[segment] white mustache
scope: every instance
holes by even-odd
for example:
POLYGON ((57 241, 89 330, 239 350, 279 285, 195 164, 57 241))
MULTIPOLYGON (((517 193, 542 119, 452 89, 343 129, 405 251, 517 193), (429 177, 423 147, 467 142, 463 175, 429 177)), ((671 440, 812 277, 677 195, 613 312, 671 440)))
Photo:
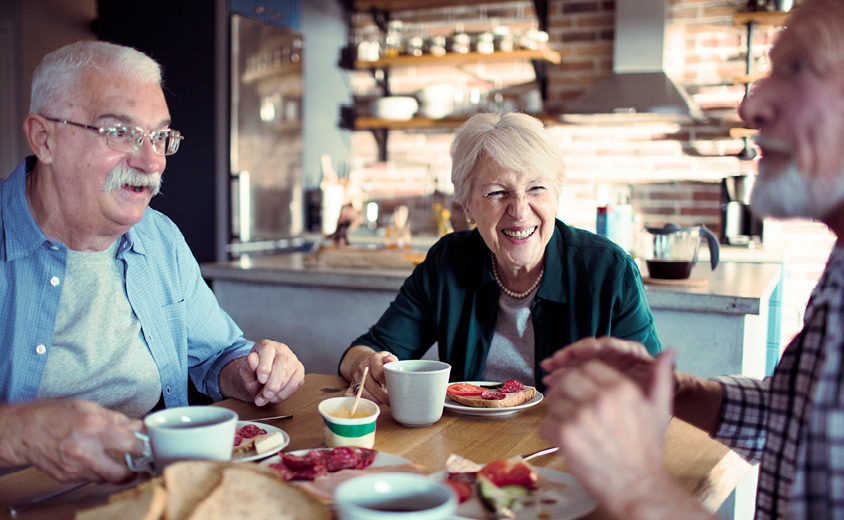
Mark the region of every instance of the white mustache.
POLYGON ((121 164, 114 168, 109 174, 103 187, 103 192, 109 192, 121 188, 126 185, 151 188, 153 197, 159 193, 162 181, 162 177, 160 172, 156 172, 149 174, 144 173, 125 165, 121 164))

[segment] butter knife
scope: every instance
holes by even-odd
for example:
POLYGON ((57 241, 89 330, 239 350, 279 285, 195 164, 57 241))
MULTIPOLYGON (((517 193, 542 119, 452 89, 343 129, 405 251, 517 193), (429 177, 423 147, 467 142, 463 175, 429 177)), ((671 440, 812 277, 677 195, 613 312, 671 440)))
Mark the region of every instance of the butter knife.
POLYGON ((85 480, 73 484, 34 498, 25 502, 9 507, 9 514, 11 518, 16 518, 18 514, 22 513, 27 510, 64 495, 90 484, 93 481, 85 480))

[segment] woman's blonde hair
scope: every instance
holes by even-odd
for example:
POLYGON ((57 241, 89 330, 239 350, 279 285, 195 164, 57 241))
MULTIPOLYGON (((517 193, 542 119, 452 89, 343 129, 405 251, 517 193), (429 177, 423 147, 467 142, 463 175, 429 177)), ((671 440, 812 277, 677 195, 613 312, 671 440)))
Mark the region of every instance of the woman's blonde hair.
POLYGON ((538 119, 523 113, 507 113, 502 115, 491 113, 483 113, 472 116, 459 128, 451 145, 452 173, 451 177, 455 192, 455 201, 465 207, 470 197, 476 167, 481 160, 487 158, 502 166, 519 172, 549 175, 558 194, 564 182, 564 171, 562 155, 556 143, 538 119))

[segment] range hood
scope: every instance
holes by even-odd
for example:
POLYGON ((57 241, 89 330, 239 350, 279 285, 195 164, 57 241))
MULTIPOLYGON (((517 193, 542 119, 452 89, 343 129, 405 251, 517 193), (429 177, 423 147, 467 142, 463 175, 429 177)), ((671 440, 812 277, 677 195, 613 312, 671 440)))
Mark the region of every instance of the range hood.
POLYGON ((666 24, 668 13, 668 0, 616 0, 614 53, 613 58, 613 72, 565 107, 562 117, 564 121, 576 123, 612 123, 650 121, 690 122, 702 119, 702 113, 685 91, 665 74, 662 66, 666 24))

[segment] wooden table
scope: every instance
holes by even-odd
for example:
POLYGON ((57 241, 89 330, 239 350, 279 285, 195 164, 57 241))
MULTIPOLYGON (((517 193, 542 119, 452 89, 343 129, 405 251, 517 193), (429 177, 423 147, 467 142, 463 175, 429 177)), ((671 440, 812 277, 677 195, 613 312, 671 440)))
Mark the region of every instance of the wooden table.
MULTIPOLYGON (((480 463, 532 452, 548 446, 538 435, 538 426, 544 415, 544 402, 516 414, 498 417, 480 417, 463 415, 446 410, 441 420, 427 428, 407 428, 394 421, 385 406, 378 420, 375 449, 401 456, 426 466, 433 471, 440 470, 449 454, 456 453, 480 463)), ((666 446, 666 463, 670 472, 707 507, 713 510, 726 498, 749 467, 739 456, 701 431, 675 418, 669 425, 666 446)), ((284 429, 292 440, 285 451, 314 448, 324 446, 322 423, 316 405, 325 398, 342 395, 349 385, 342 377, 309 373, 302 389, 285 402, 262 408, 236 400, 227 400, 218 404, 236 410, 242 420, 293 413, 292 419, 267 423, 284 429)), ((10 506, 66 485, 59 483, 40 471, 31 468, 0 477, 0 519, 10 518, 8 511, 10 506)), ((47 505, 43 505, 17 515, 21 519, 72 519, 77 510, 105 502, 110 493, 126 487, 97 484, 79 489, 47 505)), ((538 466, 566 471, 565 463, 560 457, 553 455, 535 459, 532 463, 538 466)), ((607 518, 600 508, 585 518, 591 519, 607 518)))

